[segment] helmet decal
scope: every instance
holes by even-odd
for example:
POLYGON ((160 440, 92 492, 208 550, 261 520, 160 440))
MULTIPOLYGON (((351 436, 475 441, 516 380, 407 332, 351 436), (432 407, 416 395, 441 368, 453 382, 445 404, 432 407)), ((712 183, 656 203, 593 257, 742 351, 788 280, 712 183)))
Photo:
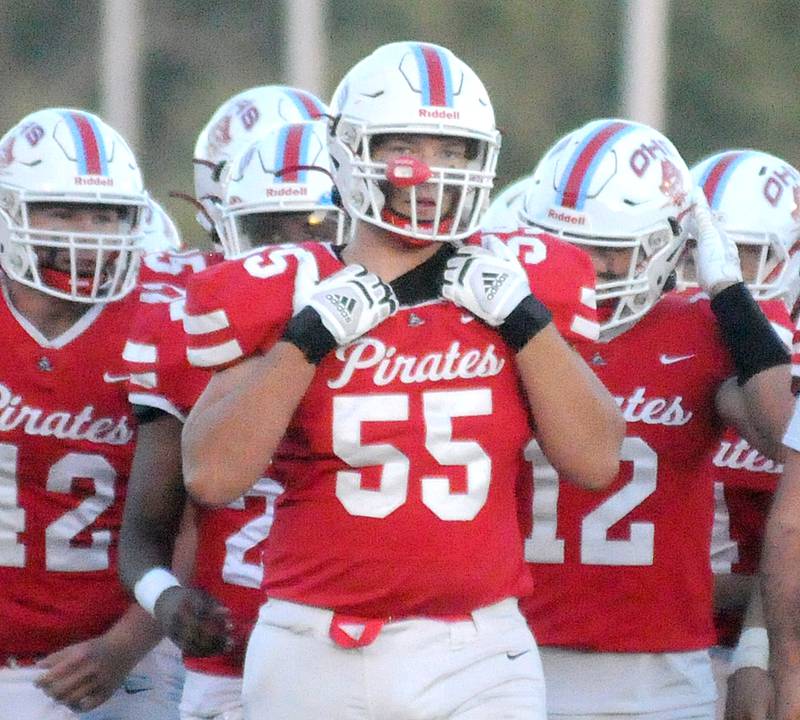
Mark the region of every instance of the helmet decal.
POLYGON ((72 136, 77 154, 76 160, 78 164, 78 175, 108 175, 108 167, 106 149, 101 135, 94 120, 87 114, 72 112, 64 112, 62 115, 72 136))
POLYGON ((290 89, 287 95, 294 103, 300 114, 298 119, 309 120, 315 120, 325 116, 326 110, 320 100, 305 91, 294 89, 290 89))
POLYGON ((615 140, 634 130, 636 126, 620 121, 615 121, 598 127, 594 133, 587 136, 584 140, 574 151, 568 162, 567 169, 563 175, 561 184, 558 188, 559 202, 562 206, 578 210, 583 210, 588 189, 595 172, 605 154, 611 149, 615 140))
MULTIPOLYGON (((281 128, 279 138, 276 158, 278 162, 277 168, 296 168, 300 165, 309 164, 303 161, 308 156, 310 141, 313 131, 310 125, 293 124, 281 128)), ((305 182, 308 172, 307 170, 292 169, 276 176, 276 181, 290 183, 305 182)))
POLYGON ((439 49, 431 45, 419 43, 411 44, 418 68, 424 105, 453 107, 453 86, 449 63, 447 59, 439 49))
POLYGON ((734 151, 721 154, 718 159, 707 167, 698 183, 702 188, 712 210, 718 210, 723 197, 725 188, 730 179, 735 168, 752 153, 743 151, 734 151))

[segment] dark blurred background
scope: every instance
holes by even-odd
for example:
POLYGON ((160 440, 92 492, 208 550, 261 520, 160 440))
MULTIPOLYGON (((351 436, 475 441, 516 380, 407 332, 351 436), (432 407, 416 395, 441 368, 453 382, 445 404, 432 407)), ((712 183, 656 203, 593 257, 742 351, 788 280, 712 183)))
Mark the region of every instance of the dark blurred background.
POLYGON ((85 0, 75 3, 47 0, 0 0, 0 63, 5 67, 0 120, 3 132, 29 112, 47 106, 83 107, 102 115, 133 142, 150 189, 180 225, 189 245, 199 236, 189 205, 167 197, 169 190, 192 191, 191 155, 196 137, 212 113, 226 98, 252 85, 275 83, 295 84, 317 93, 325 102, 348 67, 382 43, 406 39, 434 42, 448 47, 474 68, 487 86, 504 139, 497 188, 532 170, 539 156, 558 136, 594 117, 624 115, 656 125, 673 140, 690 164, 710 153, 728 147, 756 147, 800 164, 797 135, 800 76, 797 35, 800 24, 800 3, 795 0, 473 0, 292 0, 216 2, 205 0, 85 0), (632 78, 650 62, 657 67, 645 70, 632 91, 632 78))

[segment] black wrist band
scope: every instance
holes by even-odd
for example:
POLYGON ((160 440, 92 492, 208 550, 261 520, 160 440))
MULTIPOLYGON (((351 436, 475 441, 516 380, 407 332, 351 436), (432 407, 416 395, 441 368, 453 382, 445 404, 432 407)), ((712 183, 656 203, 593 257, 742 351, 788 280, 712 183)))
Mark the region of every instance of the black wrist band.
POLYGON ((337 347, 337 343, 334 337, 324 325, 318 313, 311 307, 306 306, 290 320, 281 339, 296 346, 310 363, 317 365, 331 351, 337 347))
POLYGON ((711 308, 714 313, 725 344, 732 358, 737 374, 737 382, 741 386, 763 370, 790 362, 789 352, 776 333, 745 285, 741 282, 730 286, 719 293, 711 300, 711 308))
POLYGON ((498 329, 500 334, 508 345, 518 352, 541 330, 551 322, 552 316, 547 307, 532 295, 527 295, 508 316, 505 321, 498 329))

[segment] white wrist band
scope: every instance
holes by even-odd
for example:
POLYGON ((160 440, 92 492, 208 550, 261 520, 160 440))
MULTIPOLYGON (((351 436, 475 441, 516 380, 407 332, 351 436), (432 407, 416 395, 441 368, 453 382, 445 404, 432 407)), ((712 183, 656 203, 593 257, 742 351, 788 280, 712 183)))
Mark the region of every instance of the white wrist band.
POLYGON ((740 669, 748 667, 756 667, 768 672, 769 666, 769 643, 767 629, 759 627, 746 627, 742 631, 737 645, 733 652, 731 659, 731 674, 740 669))
POLYGON ((154 608, 157 601, 161 594, 169 588, 173 587, 180 586, 180 582, 171 572, 164 568, 160 567, 154 567, 146 572, 136 583, 134 587, 134 594, 137 601, 140 606, 149 613, 154 616, 154 608))

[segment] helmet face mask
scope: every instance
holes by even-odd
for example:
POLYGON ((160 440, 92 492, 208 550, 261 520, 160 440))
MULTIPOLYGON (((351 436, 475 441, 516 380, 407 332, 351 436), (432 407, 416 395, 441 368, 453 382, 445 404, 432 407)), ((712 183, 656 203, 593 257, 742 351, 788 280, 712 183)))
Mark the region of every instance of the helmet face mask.
POLYGON ((622 120, 608 119, 594 121, 560 139, 544 156, 529 180, 529 187, 519 212, 523 221, 556 235, 589 251, 598 273, 597 300, 601 315, 600 340, 608 340, 629 328, 651 309, 671 281, 686 239, 678 222, 688 210, 691 177, 683 159, 668 139, 648 126, 622 120), (625 261, 610 262, 623 248, 630 253, 625 261))
POLYGON ((129 293, 136 281, 141 244, 140 222, 146 199, 139 170, 134 157, 124 140, 99 118, 82 111, 63 109, 47 109, 29 115, 0 140, 3 160, 0 164, 0 265, 12 280, 52 296, 76 302, 91 303, 114 301, 129 293))
POLYGON ((220 236, 226 257, 233 257, 262 245, 313 239, 341 242, 345 215, 333 204, 330 165, 325 142, 325 125, 318 121, 277 125, 270 129, 262 139, 248 147, 241 155, 230 161, 222 180, 223 201, 221 207, 220 236))
MULTIPOLYGON (((737 244, 744 282, 756 300, 781 299, 792 312, 800 294, 800 172, 780 158, 756 150, 728 150, 709 157, 691 169, 697 184, 703 188, 714 216, 726 233, 737 244)), ((696 287, 692 256, 685 256, 679 267, 679 287, 696 287)))
POLYGON ((494 115, 485 88, 472 70, 449 51, 435 45, 407 42, 384 45, 356 65, 343 79, 332 100, 333 121, 329 141, 335 181, 345 207, 352 217, 384 229, 414 244, 436 241, 458 241, 476 231, 493 183, 500 139, 494 124, 494 115), (379 150, 388 139, 404 139, 411 149, 423 143, 461 143, 468 149, 462 162, 452 163, 434 154, 434 162, 427 162, 414 152, 407 156, 393 155, 388 161, 379 150), (391 193, 399 191, 407 197, 408 213, 399 213, 391 207, 391 193))

